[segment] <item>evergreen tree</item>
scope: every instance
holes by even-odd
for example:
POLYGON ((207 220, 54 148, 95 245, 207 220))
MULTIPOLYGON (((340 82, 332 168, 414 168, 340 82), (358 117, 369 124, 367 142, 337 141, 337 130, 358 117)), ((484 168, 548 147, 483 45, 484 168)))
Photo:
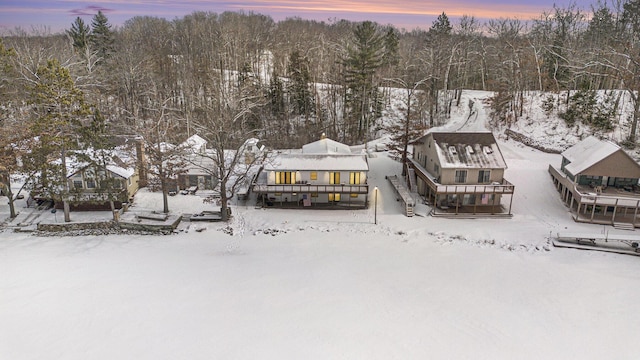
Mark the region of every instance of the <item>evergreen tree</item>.
POLYGON ((38 68, 38 81, 31 89, 31 97, 30 102, 34 110, 35 117, 30 129, 35 138, 31 147, 32 151, 26 158, 25 162, 30 169, 39 171, 40 176, 37 184, 33 184, 50 195, 53 199, 63 202, 65 222, 69 222, 69 185, 67 177, 67 159, 70 150, 74 150, 84 143, 81 138, 86 121, 91 112, 89 107, 85 102, 83 92, 76 87, 68 69, 64 67, 56 60, 48 60, 47 65, 38 68))
POLYGON ((91 33, 90 42, 93 48, 101 59, 106 59, 113 53, 114 36, 107 18, 100 10, 92 19, 91 28, 91 33))
POLYGON ((14 49, 5 47, 0 37, 0 96, 3 100, 3 106, 0 107, 0 195, 7 195, 10 212, 10 217, 14 219, 17 215, 15 209, 14 200, 14 195, 11 188, 11 175, 17 172, 19 168, 19 164, 16 160, 16 155, 20 147, 15 145, 26 135, 23 131, 15 131, 16 122, 15 115, 11 110, 13 107, 9 104, 16 98, 13 96, 16 92, 10 90, 15 74, 15 69, 12 64, 12 60, 16 55, 14 49))
POLYGON ((72 24, 71 29, 66 31, 67 35, 71 38, 73 47, 77 52, 81 53, 85 52, 90 42, 90 29, 80 17, 77 17, 75 21, 72 24))
POLYGON ((315 111, 314 99, 310 88, 310 84, 312 81, 309 71, 309 60, 301 56, 299 51, 296 50, 291 53, 289 58, 288 77, 290 81, 288 88, 289 97, 293 107, 294 114, 299 115, 303 115, 308 118, 315 111))
POLYGON ((437 17, 437 18, 433 23, 428 32, 433 35, 437 36, 444 35, 451 35, 452 30, 452 26, 449 19, 447 15, 444 12, 437 17))
POLYGON ((353 44, 347 50, 347 57, 345 61, 345 78, 348 88, 347 104, 350 127, 348 131, 353 140, 367 141, 370 123, 379 112, 378 93, 378 80, 375 75, 384 62, 384 38, 375 24, 367 20, 357 25, 353 33, 353 44))

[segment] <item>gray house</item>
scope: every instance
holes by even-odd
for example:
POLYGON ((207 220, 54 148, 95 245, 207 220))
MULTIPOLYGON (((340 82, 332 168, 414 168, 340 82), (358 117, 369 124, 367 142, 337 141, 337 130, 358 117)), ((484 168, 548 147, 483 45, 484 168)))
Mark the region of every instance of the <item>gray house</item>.
POLYGON ((476 215, 480 214, 498 216, 511 215, 511 201, 515 186, 503 178, 507 166, 494 136, 491 132, 431 132, 414 142, 414 156, 409 161, 409 184, 416 182, 417 190, 432 206, 432 215, 441 216, 467 214, 476 215), (506 208, 502 203, 505 195, 509 196, 509 204, 506 208))

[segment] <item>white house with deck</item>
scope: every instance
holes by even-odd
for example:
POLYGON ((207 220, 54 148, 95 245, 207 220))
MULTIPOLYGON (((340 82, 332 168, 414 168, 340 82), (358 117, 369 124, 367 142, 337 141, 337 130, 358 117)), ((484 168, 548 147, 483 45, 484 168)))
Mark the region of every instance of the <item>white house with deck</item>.
POLYGON ((369 187, 367 183, 367 176, 369 168, 365 154, 353 154, 349 146, 327 138, 323 136, 320 140, 304 145, 300 152, 280 153, 270 159, 264 166, 253 186, 253 191, 260 195, 264 205, 287 207, 367 207, 369 187))

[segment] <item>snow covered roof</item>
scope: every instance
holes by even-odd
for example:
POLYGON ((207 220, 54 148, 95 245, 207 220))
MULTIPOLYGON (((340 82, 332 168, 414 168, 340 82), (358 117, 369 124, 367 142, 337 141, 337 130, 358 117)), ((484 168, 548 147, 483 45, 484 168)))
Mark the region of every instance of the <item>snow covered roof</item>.
POLYGON ((106 167, 108 171, 109 171, 125 179, 129 178, 135 174, 135 169, 132 167, 124 168, 119 166, 113 165, 107 165, 106 167))
MULTIPOLYGON (((104 152, 105 154, 110 159, 110 163, 106 165, 106 169, 114 174, 123 178, 128 179, 136 173, 135 166, 135 160, 125 149, 118 148, 104 152)), ((94 149, 87 149, 87 150, 75 152, 80 156, 70 156, 65 159, 67 170, 67 177, 71 177, 80 171, 85 169, 91 165, 89 162, 82 158, 83 156, 93 160, 99 162, 99 155, 94 149)), ((55 162, 59 164, 61 159, 56 159, 55 162)))
POLYGON ((361 171, 368 171, 369 167, 365 156, 353 154, 351 155, 333 155, 311 154, 282 154, 273 159, 274 160, 265 166, 265 170, 270 171, 361 171))
POLYGON ((328 138, 323 138, 319 140, 302 146, 302 152, 306 154, 352 154, 351 150, 349 146, 333 140, 328 138))
POLYGON ((619 146, 611 142, 600 140, 593 136, 589 136, 563 152, 562 156, 567 159, 570 163, 565 166, 566 171, 574 175, 578 174, 596 164, 617 151, 622 150, 619 146))
POLYGON ((493 133, 489 132, 430 132, 427 137, 432 136, 440 162, 441 168, 490 168, 494 169, 501 168, 505 169, 507 166, 502 154, 497 144, 493 133))
POLYGON ((207 141, 198 135, 196 134, 195 134, 191 136, 181 144, 181 148, 182 147, 188 148, 195 152, 200 152, 205 150, 206 148, 207 141))

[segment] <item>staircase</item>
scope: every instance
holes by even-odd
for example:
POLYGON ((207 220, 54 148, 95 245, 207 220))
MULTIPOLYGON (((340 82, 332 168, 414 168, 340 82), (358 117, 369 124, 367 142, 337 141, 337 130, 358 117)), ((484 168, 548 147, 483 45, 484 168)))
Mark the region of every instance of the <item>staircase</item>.
POLYGON ((622 230, 635 231, 635 229, 634 224, 630 223, 628 223, 614 222, 613 226, 614 228, 622 230))
POLYGON ((401 201, 405 208, 405 215, 409 217, 414 216, 414 209, 415 203, 412 196, 407 190, 401 180, 397 175, 393 175, 386 177, 391 184, 397 196, 397 200, 401 201))
POLYGON ((408 167, 407 172, 407 181, 406 181, 410 192, 416 192, 416 181, 415 169, 412 167, 408 167))

